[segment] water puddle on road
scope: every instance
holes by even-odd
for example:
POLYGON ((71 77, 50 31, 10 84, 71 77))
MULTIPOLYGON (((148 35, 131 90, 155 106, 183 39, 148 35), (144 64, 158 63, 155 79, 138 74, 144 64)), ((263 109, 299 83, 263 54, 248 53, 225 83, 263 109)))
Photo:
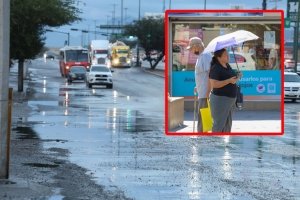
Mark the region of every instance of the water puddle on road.
POLYGON ((39 137, 37 133, 31 128, 33 127, 28 127, 24 126, 26 127, 17 127, 12 130, 15 131, 18 133, 18 137, 16 138, 21 139, 39 139, 39 137))
POLYGON ((53 164, 39 163, 23 163, 24 166, 36 167, 41 168, 56 168, 60 166, 57 164, 53 164))
POLYGON ((163 120, 159 118, 155 117, 148 117, 142 114, 140 111, 128 109, 118 109, 114 108, 112 109, 107 109, 106 114, 109 126, 114 130, 112 131, 116 131, 118 130, 124 132, 143 132, 158 131, 162 131, 163 127, 163 120))

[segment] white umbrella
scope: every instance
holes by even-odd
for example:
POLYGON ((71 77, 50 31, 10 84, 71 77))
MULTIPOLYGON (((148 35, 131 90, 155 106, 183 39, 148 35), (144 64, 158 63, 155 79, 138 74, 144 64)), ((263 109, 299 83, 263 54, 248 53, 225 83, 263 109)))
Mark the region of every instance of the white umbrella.
POLYGON ((207 53, 214 52, 221 49, 232 46, 240 44, 246 41, 258 39, 259 37, 256 35, 248 31, 243 30, 239 30, 231 33, 219 36, 213 39, 207 46, 204 50, 203 53, 207 53))

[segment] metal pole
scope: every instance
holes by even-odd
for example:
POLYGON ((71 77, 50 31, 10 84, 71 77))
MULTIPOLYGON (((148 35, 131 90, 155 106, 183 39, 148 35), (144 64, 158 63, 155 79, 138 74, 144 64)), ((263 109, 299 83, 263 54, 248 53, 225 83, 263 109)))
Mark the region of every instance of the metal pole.
POLYGON ((206 10, 206 0, 204 0, 204 10, 206 10))
MULTIPOLYGON (((121 0, 121 24, 119 25, 123 26, 123 0, 121 0)), ((121 30, 122 30, 122 29, 121 28, 121 30)))
POLYGON ((265 10, 267 9, 267 2, 266 1, 268 0, 263 0, 262 5, 262 9, 265 10))
MULTIPOLYGON (((136 66, 140 66, 140 64, 139 59, 140 61, 139 52, 139 38, 137 38, 137 45, 136 46, 137 50, 137 54, 136 58, 137 56, 136 60, 137 58, 136 62, 136 66)), ((139 7, 138 16, 138 20, 140 23, 140 14, 141 4, 141 0, 139 0, 139 5, 138 3, 139 7)))
POLYGON ((7 176, 6 174, 6 179, 10 178, 9 177, 9 170, 10 154, 10 142, 11 130, 12 112, 12 108, 13 92, 13 88, 9 88, 9 92, 7 93, 9 93, 8 98, 9 96, 8 107, 8 118, 7 135, 7 163, 6 170, 7 170, 6 172, 7 176))
POLYGON ((9 39, 10 33, 9 35, 10 19, 10 0, 0 0, 0 179, 7 179, 9 174, 8 173, 9 160, 8 155, 9 147, 8 140, 9 142, 8 129, 8 104, 9 100, 8 89, 9 83, 8 79, 9 75, 9 39))
POLYGON ((139 7, 138 10, 138 19, 140 22, 140 18, 141 4, 141 0, 139 0, 138 7, 139 7))
POLYGON ((126 8, 128 7, 124 8, 125 14, 124 21, 125 26, 127 22, 127 12, 128 8, 126 8))
POLYGON ((68 37, 68 47, 70 44, 70 33, 69 32, 67 33, 68 37))
POLYGON ((295 55, 294 59, 295 61, 295 70, 293 71, 297 71, 298 56, 299 40, 299 30, 300 14, 300 2, 298 2, 297 18, 296 26, 295 26, 296 28, 294 38, 295 49, 294 47, 295 55))

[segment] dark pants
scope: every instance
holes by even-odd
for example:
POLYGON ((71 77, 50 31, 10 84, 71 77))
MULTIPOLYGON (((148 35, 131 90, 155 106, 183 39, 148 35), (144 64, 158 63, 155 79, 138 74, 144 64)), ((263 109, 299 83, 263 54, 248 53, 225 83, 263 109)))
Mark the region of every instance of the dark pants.
POLYGON ((235 106, 236 98, 232 98, 223 96, 218 96, 211 93, 210 96, 210 100, 211 112, 213 120, 213 125, 212 132, 231 132, 232 122, 232 116, 235 106))

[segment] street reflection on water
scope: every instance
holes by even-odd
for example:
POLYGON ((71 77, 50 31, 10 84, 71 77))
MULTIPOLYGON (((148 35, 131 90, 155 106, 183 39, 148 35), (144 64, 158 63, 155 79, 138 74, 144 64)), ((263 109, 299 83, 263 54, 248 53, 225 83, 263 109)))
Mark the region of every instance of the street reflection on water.
POLYGON ((263 199, 264 194, 271 193, 275 195, 273 199, 292 199, 300 196, 299 189, 300 156, 299 111, 294 108, 286 112, 286 120, 285 135, 274 137, 168 137, 164 136, 164 127, 163 112, 155 113, 140 99, 133 96, 125 95, 118 91, 99 88, 88 89, 84 84, 62 84, 56 89, 51 88, 47 79, 42 79, 38 84, 37 91, 46 95, 53 94, 54 98, 47 99, 40 94, 41 99, 30 99, 27 104, 34 109, 28 119, 23 119, 15 125, 16 130, 26 133, 20 136, 25 139, 34 137, 45 138, 51 141, 44 144, 45 149, 56 147, 70 150, 69 160, 91 171, 96 182, 102 185, 108 190, 123 190, 127 196, 136 199, 235 199, 263 199), (63 139, 64 143, 54 142, 63 139), (33 131, 23 127, 32 127, 33 131), (45 89, 42 89, 41 85, 45 85, 45 89))

